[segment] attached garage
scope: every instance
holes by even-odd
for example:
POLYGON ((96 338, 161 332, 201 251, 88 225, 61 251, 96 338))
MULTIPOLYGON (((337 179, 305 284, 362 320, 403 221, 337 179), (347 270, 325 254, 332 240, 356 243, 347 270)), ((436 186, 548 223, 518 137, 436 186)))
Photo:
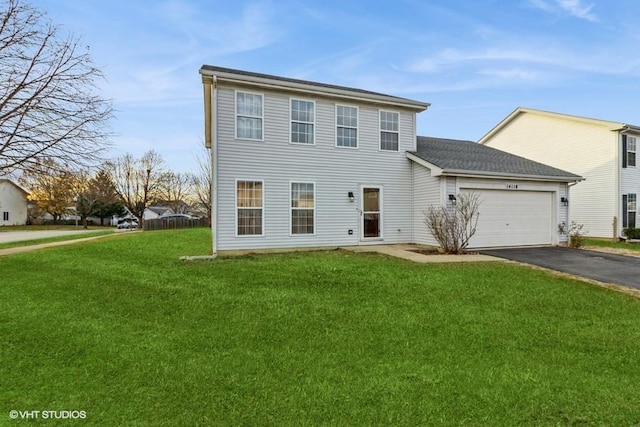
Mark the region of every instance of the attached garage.
POLYGON ((437 138, 418 137, 416 152, 408 153, 409 159, 413 161, 414 213, 414 243, 433 245, 438 244, 430 233, 425 232, 424 213, 428 206, 438 205, 453 206, 460 195, 473 192, 478 195, 480 202, 477 230, 470 242, 469 248, 554 245, 566 242, 566 236, 559 232, 559 225, 567 222, 569 205, 569 187, 583 179, 579 176, 472 142, 437 138), (437 191, 427 191, 434 187, 437 191))
POLYGON ((470 243, 470 247, 491 247, 541 245, 552 245, 554 241, 554 234, 553 225, 555 216, 553 206, 553 192, 531 191, 481 190, 461 189, 461 193, 473 191, 478 194, 481 201, 477 230, 470 243))

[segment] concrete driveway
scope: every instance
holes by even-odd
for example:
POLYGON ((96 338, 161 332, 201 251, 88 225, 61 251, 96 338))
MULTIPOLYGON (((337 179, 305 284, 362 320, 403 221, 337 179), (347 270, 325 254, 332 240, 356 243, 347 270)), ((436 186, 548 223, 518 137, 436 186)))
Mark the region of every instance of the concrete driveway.
POLYGON ((640 289, 640 258, 606 253, 588 250, 563 247, 537 247, 535 248, 519 248, 484 250, 480 253, 543 267, 553 270, 607 283, 627 286, 640 289))

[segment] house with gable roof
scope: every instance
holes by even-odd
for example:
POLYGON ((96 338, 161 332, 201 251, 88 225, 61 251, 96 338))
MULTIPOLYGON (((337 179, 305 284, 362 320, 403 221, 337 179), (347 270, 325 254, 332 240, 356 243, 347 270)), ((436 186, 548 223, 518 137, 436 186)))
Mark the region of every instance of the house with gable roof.
POLYGON ((28 197, 29 193, 27 191, 11 180, 3 178, 0 181, 0 226, 17 225, 26 225, 28 216, 27 211, 28 197))
POLYGON ((205 121, 205 143, 211 153, 213 181, 212 225, 214 253, 240 250, 333 247, 396 243, 436 243, 424 224, 424 211, 431 205, 451 204, 462 191, 480 192, 482 199, 478 235, 471 245, 475 247, 560 244, 567 238, 558 231, 558 224, 566 221, 568 211, 563 201, 568 198, 569 185, 581 181, 579 176, 473 143, 417 137, 416 115, 428 109, 428 103, 360 89, 205 65, 200 70, 203 86, 205 121))

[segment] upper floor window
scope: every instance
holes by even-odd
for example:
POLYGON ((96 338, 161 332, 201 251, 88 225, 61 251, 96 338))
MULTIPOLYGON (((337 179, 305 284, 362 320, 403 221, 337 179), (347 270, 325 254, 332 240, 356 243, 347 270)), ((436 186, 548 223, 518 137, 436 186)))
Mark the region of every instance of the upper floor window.
POLYGON ((628 136, 627 139, 627 166, 635 167, 636 165, 636 138, 634 137, 628 136))
POLYGON ((236 182, 236 210, 237 236, 256 235, 263 235, 264 203, 263 181, 244 181, 240 180, 236 182))
POLYGON ((291 99, 290 107, 291 115, 291 143, 310 144, 314 144, 315 102, 310 101, 291 99))
POLYGON ((240 139, 263 140, 263 95, 259 94, 242 92, 236 92, 236 138, 240 139))
POLYGON ((315 198, 314 183, 294 182, 291 185, 291 235, 308 234, 314 234, 315 214, 315 198))
POLYGON ((337 127, 336 132, 336 145, 340 147, 346 147, 357 148, 358 144, 357 138, 358 128, 358 108, 349 106, 337 105, 336 108, 336 123, 337 127))
POLYGON ((399 114, 395 112, 380 111, 380 150, 398 151, 399 137, 399 114))

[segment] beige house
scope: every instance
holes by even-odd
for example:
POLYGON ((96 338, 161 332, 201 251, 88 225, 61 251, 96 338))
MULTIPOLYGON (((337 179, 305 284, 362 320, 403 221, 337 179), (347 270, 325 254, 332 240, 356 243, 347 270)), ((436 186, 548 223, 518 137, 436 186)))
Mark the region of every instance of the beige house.
POLYGON ((0 179, 0 226, 19 225, 25 225, 27 221, 27 202, 28 192, 9 179, 0 179))
POLYGON ((583 176, 585 181, 571 189, 571 197, 569 201, 570 219, 584 225, 586 235, 597 237, 620 237, 624 227, 640 227, 636 220, 637 210, 637 196, 640 192, 640 174, 636 159, 637 141, 640 136, 640 127, 619 122, 595 119, 526 108, 518 108, 481 138, 479 143, 556 167, 583 176))

